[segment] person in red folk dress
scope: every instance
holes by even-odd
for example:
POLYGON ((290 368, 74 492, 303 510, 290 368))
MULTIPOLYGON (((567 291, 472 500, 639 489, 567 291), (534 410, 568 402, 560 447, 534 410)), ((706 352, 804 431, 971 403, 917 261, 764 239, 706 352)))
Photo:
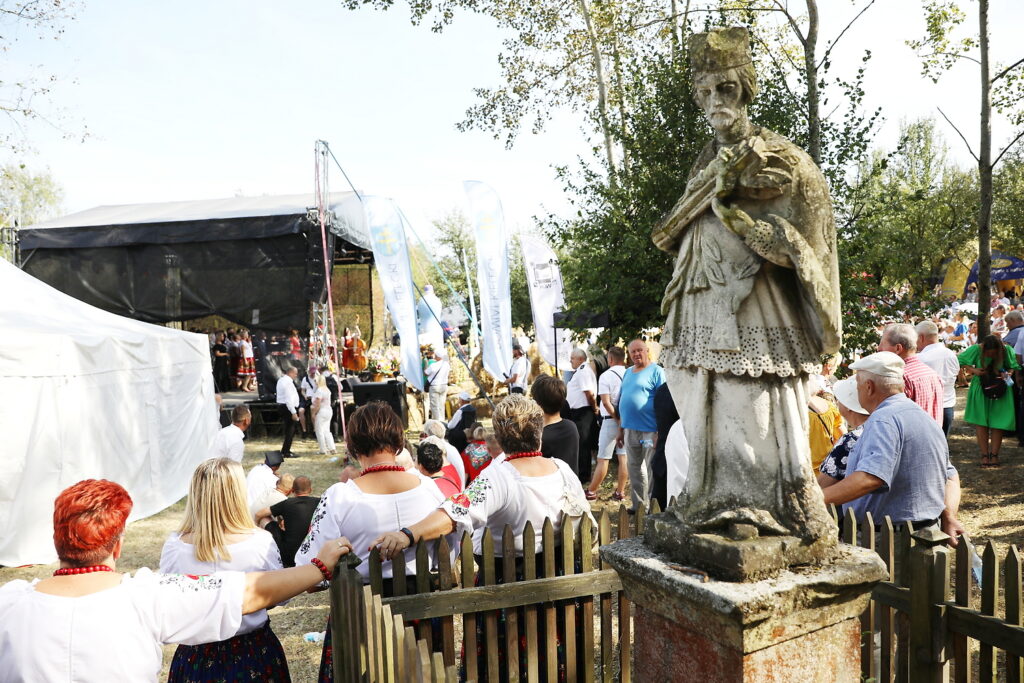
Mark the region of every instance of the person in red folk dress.
POLYGON ((465 431, 469 442, 461 454, 466 474, 467 486, 486 468, 492 463, 492 457, 487 447, 487 431, 481 423, 477 422, 465 431))

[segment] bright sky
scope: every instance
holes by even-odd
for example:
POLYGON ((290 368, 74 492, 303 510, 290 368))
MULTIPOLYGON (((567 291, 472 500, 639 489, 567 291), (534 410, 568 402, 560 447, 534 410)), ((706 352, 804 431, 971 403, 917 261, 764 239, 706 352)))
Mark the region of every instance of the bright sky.
MULTIPOLYGON (((330 0, 284 3, 267 0, 232 0, 162 3, 125 0, 86 0, 60 40, 21 39, 6 57, 22 64, 41 64, 64 79, 54 90, 53 100, 69 114, 68 127, 84 122, 92 136, 83 143, 37 125, 29 131, 36 151, 23 160, 32 168, 49 167, 66 192, 64 208, 69 213, 99 205, 313 191, 313 141, 325 139, 361 191, 395 198, 421 234, 429 230, 429 221, 465 203, 461 182, 470 178, 487 182, 500 194, 511 226, 529 227, 533 215, 568 209, 552 166, 572 163, 589 149, 574 115, 560 114, 543 135, 522 134, 511 152, 482 132, 460 133, 453 127, 473 100, 472 87, 495 85, 499 76, 496 60, 501 36, 488 19, 464 13, 441 35, 410 24, 405 2, 389 12, 346 11, 330 0)), ((923 79, 916 59, 903 42, 923 32, 919 0, 880 0, 843 39, 835 56, 835 74, 852 72, 865 47, 874 53, 867 84, 869 106, 882 104, 888 121, 879 142, 892 145, 900 119, 932 114, 940 105, 974 143, 977 138, 976 66, 966 62, 936 87, 923 79)), ((1015 28, 1024 25, 1024 7, 1016 0, 993 0, 991 12, 995 61, 1021 58, 1015 28)), ((852 15, 854 5, 846 0, 820 0, 823 42, 838 33, 852 15)), ((940 125, 957 159, 969 161, 962 144, 944 122, 940 125)), ((339 173, 332 173, 331 190, 348 189, 339 173)), ((1004 140, 1007 131, 997 125, 994 140, 1004 140)))

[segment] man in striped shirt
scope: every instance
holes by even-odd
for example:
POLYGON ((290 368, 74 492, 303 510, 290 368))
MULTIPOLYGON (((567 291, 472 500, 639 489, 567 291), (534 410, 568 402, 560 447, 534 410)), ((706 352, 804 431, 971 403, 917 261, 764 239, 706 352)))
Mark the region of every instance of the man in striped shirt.
POLYGON ((918 335, 914 327, 908 324, 896 323, 887 326, 884 330, 877 351, 887 351, 897 354, 904 362, 904 393, 934 419, 941 428, 943 422, 943 405, 944 391, 942 379, 936 372, 917 357, 917 349, 918 335))

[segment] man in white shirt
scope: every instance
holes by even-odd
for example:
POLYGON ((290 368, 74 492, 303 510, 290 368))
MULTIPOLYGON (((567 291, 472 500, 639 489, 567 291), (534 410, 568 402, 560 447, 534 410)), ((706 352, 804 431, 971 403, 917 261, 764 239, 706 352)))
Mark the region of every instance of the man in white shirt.
POLYGON ((248 473, 246 478, 247 500, 250 505, 260 499, 266 492, 275 488, 278 484, 278 477, 277 473, 283 461, 282 455, 272 451, 265 454, 265 462, 254 466, 248 473))
POLYGON ((613 496, 615 500, 623 500, 628 473, 624 447, 617 445, 619 426, 617 409, 625 368, 625 351, 620 347, 614 346, 608 349, 607 356, 609 367, 598 379, 598 395, 600 402, 600 414, 602 418, 598 439, 597 464, 593 477, 585 494, 588 500, 596 500, 598 490, 607 474, 612 456, 616 454, 618 465, 617 484, 613 496))
POLYGON ((434 351, 435 362, 426 369, 425 373, 428 389, 430 412, 430 418, 437 420, 444 420, 445 414, 445 407, 450 371, 450 364, 446 352, 442 349, 434 351))
POLYGON ((232 411, 232 424, 221 429, 214 438, 210 451, 210 458, 228 458, 241 464, 244 454, 244 436, 251 423, 251 411, 246 405, 236 405, 232 411))
POLYGON ((942 429, 948 438, 952 423, 956 401, 956 395, 955 386, 960 367, 957 354, 945 347, 939 340, 939 334, 937 326, 932 321, 923 321, 917 325, 915 329, 918 335, 917 345, 922 349, 916 354, 918 359, 937 373, 942 381, 943 389, 942 405, 943 409, 942 429))
POLYGON ((284 433, 284 438, 281 449, 281 456, 286 457, 297 457, 290 452, 296 424, 299 420, 298 410, 300 402, 298 392, 295 385, 295 381, 299 371, 292 365, 278 380, 276 386, 276 400, 283 425, 284 433))
POLYGON ((514 359, 506 379, 503 383, 508 386, 510 393, 525 393, 530 369, 530 363, 528 358, 523 352, 522 347, 518 344, 514 344, 512 350, 514 359))
POLYGON ((578 469, 576 473, 581 481, 589 481, 591 476, 590 436, 595 423, 598 410, 597 397, 597 379, 590 366, 586 352, 578 348, 571 351, 570 360, 574 373, 567 385, 567 400, 570 410, 570 420, 576 425, 579 435, 579 445, 577 465, 578 469))

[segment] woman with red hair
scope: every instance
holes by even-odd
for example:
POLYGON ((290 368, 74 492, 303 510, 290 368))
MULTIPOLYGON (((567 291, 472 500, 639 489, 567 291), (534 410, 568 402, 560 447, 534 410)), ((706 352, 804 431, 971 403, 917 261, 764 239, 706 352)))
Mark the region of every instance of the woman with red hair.
POLYGON ((64 490, 54 502, 54 542, 61 565, 51 578, 29 582, 15 579, 0 588, 0 680, 7 682, 30 681, 157 681, 162 661, 161 643, 198 644, 226 639, 238 632, 243 616, 284 601, 329 578, 340 557, 353 549, 344 537, 325 543, 310 564, 269 572, 220 572, 210 575, 156 574, 144 568, 131 575, 116 572, 116 561, 121 554, 126 520, 133 506, 130 496, 119 484, 104 480, 85 480, 64 490))

